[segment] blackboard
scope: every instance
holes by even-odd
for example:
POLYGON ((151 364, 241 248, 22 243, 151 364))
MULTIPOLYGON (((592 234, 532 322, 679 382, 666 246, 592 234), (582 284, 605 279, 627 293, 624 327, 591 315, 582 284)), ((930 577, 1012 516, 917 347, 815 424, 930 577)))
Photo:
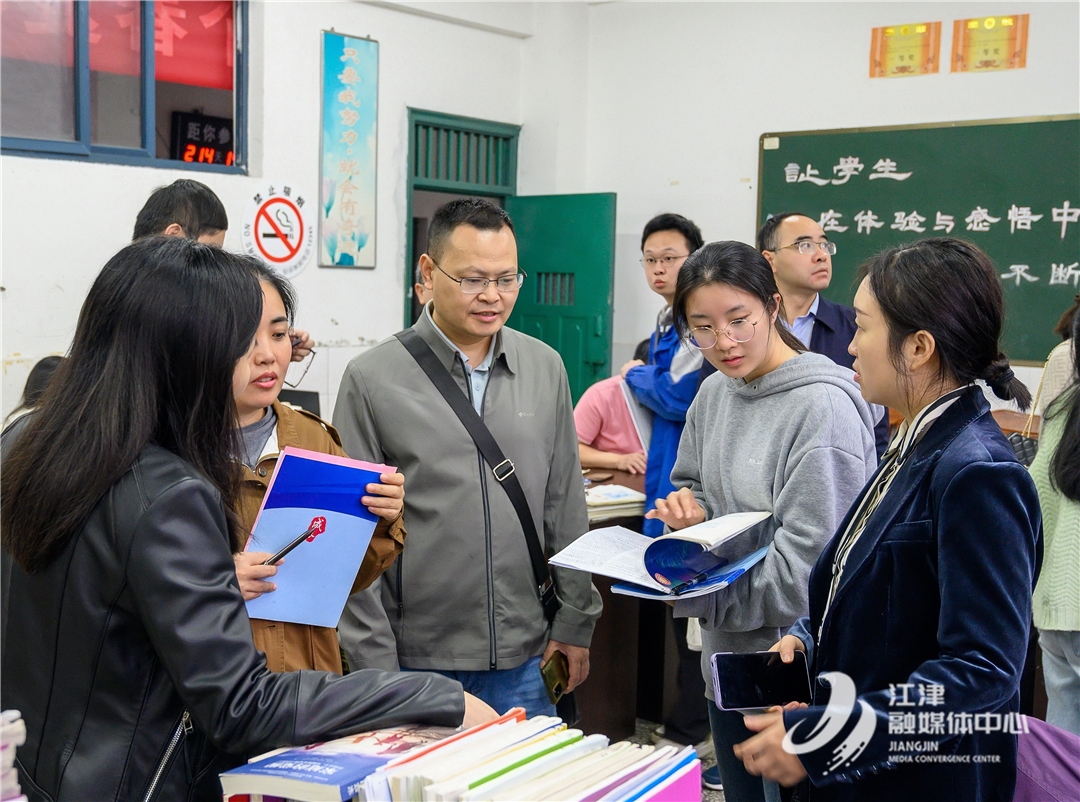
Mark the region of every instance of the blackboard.
POLYGON ((853 280, 858 264, 885 248, 931 236, 956 236, 971 240, 991 256, 1000 274, 1008 307, 1003 349, 1015 363, 1041 364, 1058 340, 1050 330, 1080 289, 1080 115, 880 128, 846 129, 765 134, 760 139, 758 226, 771 215, 785 211, 799 211, 818 220, 839 250, 833 258, 834 277, 826 297, 849 304, 854 294, 853 280))

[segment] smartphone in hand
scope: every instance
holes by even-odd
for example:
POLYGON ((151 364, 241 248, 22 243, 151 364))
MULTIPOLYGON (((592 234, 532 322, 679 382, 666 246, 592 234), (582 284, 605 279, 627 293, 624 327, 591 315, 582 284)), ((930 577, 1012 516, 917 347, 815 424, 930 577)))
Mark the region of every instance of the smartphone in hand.
POLYGON ((783 663, 779 652, 769 651, 743 654, 727 653, 714 654, 711 659, 715 696, 718 707, 723 710, 745 712, 760 712, 772 706, 783 706, 791 702, 813 702, 805 651, 796 651, 792 663, 783 663))
POLYGON ((566 691, 569 681, 569 667, 566 655, 561 651, 556 650, 551 656, 546 663, 542 664, 540 668, 549 699, 552 704, 557 704, 566 691))

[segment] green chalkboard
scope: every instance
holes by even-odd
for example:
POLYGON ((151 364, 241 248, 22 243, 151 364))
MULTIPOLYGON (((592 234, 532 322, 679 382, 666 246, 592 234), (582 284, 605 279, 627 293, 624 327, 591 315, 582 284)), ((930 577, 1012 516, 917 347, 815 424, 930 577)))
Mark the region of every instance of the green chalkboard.
POLYGON ((833 258, 834 276, 827 297, 848 304, 854 295, 853 279, 858 265, 873 254, 888 247, 932 236, 958 236, 974 242, 991 256, 1001 276, 1008 307, 1004 349, 1014 362, 1041 363, 1057 341, 1050 329, 1080 289, 1080 115, 913 126, 763 134, 760 141, 758 226, 772 214, 795 210, 818 219, 839 251, 833 258))

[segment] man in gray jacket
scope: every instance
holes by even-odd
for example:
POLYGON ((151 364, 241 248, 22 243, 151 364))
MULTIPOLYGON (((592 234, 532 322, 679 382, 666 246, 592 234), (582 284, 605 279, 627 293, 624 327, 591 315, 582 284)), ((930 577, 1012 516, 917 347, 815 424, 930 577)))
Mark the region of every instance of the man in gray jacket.
MULTIPOLYGON (((589 643, 602 603, 587 574, 553 568, 560 608, 550 626, 544 616, 522 526, 510 500, 455 413, 399 340, 391 337, 352 360, 343 377, 333 419, 350 457, 395 465, 406 477, 405 521, 409 534, 404 552, 377 584, 351 598, 338 629, 351 666, 435 670, 454 678, 501 713, 513 705, 525 706, 530 716, 552 712, 538 667, 556 650, 566 653, 570 668, 569 690, 584 680, 589 670, 589 643)), ((423 280, 432 297, 414 328, 468 398, 514 467, 547 555, 559 551, 587 530, 588 524, 567 375, 559 355, 541 341, 504 327, 522 282, 512 224, 505 211, 482 199, 453 200, 436 211, 430 227, 428 252, 419 259, 423 280)))

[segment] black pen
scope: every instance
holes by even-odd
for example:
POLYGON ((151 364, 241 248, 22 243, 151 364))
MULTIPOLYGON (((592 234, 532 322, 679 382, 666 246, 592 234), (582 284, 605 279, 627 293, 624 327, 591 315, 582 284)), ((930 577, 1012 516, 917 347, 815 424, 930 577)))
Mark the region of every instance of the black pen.
POLYGON ((710 574, 707 572, 703 572, 684 582, 675 584, 671 588, 671 594, 677 596, 688 590, 692 589, 694 585, 708 578, 710 574))
POLYGON ((264 562, 263 565, 270 565, 275 563, 281 559, 294 549, 307 540, 314 540, 314 537, 324 532, 326 528, 326 519, 322 516, 318 516, 312 519, 310 527, 273 556, 264 562))

